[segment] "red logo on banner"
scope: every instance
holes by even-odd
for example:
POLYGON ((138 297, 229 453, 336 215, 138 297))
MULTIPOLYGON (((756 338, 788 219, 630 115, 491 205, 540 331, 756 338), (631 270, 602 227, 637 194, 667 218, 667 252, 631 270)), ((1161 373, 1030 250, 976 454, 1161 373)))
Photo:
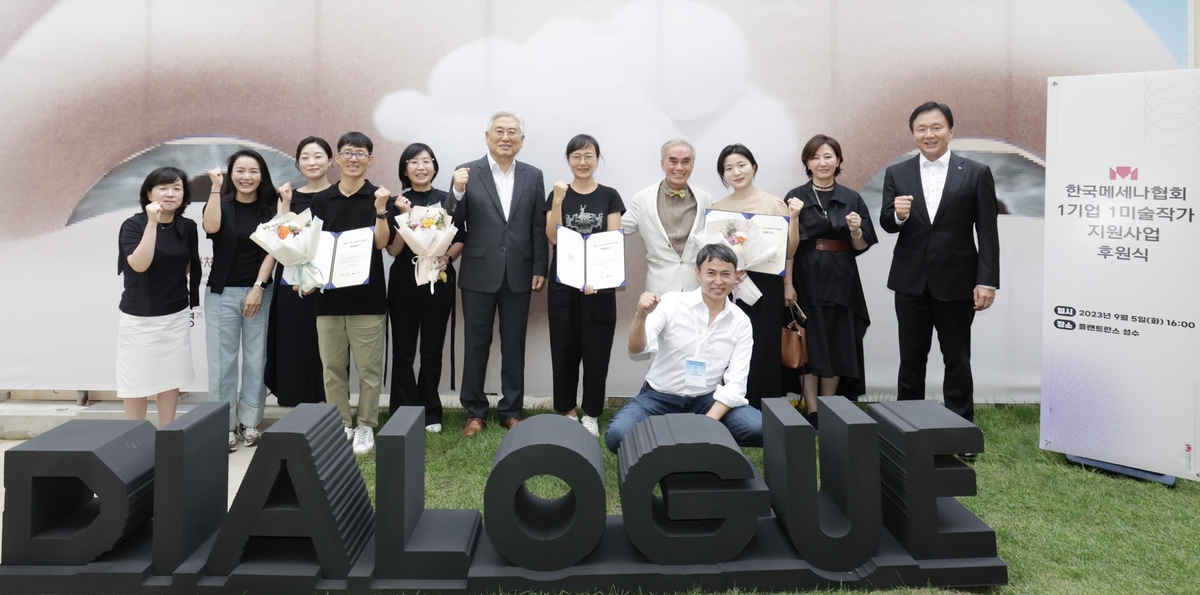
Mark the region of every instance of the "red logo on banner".
POLYGON ((1190 444, 1185 444, 1185 453, 1191 453, 1192 451, 1192 445, 1190 444))
POLYGON ((1127 178, 1134 181, 1138 180, 1138 169, 1127 166, 1120 166, 1109 169, 1109 180, 1115 180, 1119 178, 1123 179, 1127 178))

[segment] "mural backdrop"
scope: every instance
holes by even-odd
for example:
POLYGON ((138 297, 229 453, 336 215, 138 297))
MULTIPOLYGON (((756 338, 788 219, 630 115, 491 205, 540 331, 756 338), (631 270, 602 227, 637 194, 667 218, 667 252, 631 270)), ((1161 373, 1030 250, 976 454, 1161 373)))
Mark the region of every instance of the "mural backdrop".
MULTIPOLYGON (((6 2, 0 36, 0 164, 0 273, 10 282, 0 310, 0 388, 112 389, 117 306, 122 284, 115 270, 117 229, 137 208, 137 187, 150 169, 172 163, 199 177, 242 144, 268 149, 275 181, 301 181, 289 158, 298 140, 313 133, 334 141, 343 131, 362 130, 376 141, 376 159, 368 178, 398 192, 397 161, 408 142, 426 142, 436 150, 442 170, 434 185, 446 189, 454 165, 483 155, 486 116, 500 109, 514 109, 526 118, 526 144, 518 158, 543 168, 547 187, 570 176, 563 154, 568 138, 583 131, 599 139, 605 156, 597 178, 627 196, 661 179, 658 148, 668 138, 687 137, 699 151, 692 183, 720 197, 725 194, 716 172, 716 154, 728 143, 748 144, 759 160, 758 186, 781 196, 806 180, 798 152, 813 133, 832 134, 845 148, 842 183, 861 190, 877 218, 883 169, 915 152, 906 119, 914 106, 932 98, 952 105, 956 118, 954 149, 993 166, 1001 202, 1002 280, 995 307, 976 318, 973 345, 978 400, 1035 400, 1039 389, 1046 77, 1186 67, 1186 0, 960 1, 941 0, 755 1, 636 0, 631 2, 526 0, 299 2, 290 0, 179 2, 153 0, 6 2)), ((895 237, 886 236, 859 260, 873 323, 865 341, 869 393, 894 394, 898 354, 893 299, 885 281, 895 237)), ((610 395, 632 395, 640 385, 647 362, 629 359, 622 340, 644 282, 644 248, 636 235, 627 243, 629 286, 619 297, 619 318, 609 382, 610 395)), ((526 391, 533 396, 550 392, 545 293, 535 294, 530 322, 526 391)), ((197 390, 204 390, 202 311, 197 311, 195 341, 197 390)), ((941 362, 930 362, 930 391, 940 391, 941 362)), ((497 341, 488 389, 499 388, 497 341)))

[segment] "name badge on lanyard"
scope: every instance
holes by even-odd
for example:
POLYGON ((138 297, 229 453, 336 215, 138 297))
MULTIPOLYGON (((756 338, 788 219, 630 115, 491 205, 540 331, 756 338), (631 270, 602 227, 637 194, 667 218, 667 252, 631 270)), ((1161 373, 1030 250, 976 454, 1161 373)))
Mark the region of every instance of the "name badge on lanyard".
POLYGON ((700 359, 690 358, 685 361, 685 383, 687 387, 696 387, 703 388, 707 386, 707 370, 706 361, 700 359))

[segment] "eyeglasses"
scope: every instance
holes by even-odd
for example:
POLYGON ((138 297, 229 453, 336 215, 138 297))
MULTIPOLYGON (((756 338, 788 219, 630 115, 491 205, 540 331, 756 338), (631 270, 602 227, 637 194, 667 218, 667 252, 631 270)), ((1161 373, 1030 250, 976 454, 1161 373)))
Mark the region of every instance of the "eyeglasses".
POLYGON ((338 154, 339 156, 348 161, 352 160, 356 160, 361 161, 366 159, 370 157, 371 155, 367 153, 359 151, 360 152, 355 152, 343 151, 338 154))
POLYGON ((492 134, 499 138, 503 138, 507 137, 512 138, 518 138, 521 134, 520 130, 514 129, 507 129, 507 130, 496 128, 498 129, 493 130, 492 134))
POLYGON ((434 160, 430 159, 411 159, 407 161, 407 164, 415 167, 419 166, 423 166, 428 168, 433 166, 434 160))
POLYGON ((595 155, 587 154, 586 155, 572 154, 569 158, 570 163, 578 163, 582 162, 591 163, 596 161, 597 159, 595 155))

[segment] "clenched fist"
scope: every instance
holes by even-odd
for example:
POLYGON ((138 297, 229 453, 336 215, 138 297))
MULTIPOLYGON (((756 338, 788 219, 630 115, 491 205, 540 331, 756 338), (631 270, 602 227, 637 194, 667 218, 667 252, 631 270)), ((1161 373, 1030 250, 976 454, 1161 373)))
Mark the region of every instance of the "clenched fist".
POLYGON ((553 186, 553 199, 555 203, 561 203, 564 199, 568 188, 567 184, 561 181, 557 181, 553 186))
POLYGON ((390 192, 384 187, 379 187, 375 193, 375 206, 377 214, 386 210, 388 200, 390 200, 391 196, 390 192))
POLYGON ((148 220, 151 224, 156 224, 160 222, 161 204, 152 202, 146 205, 145 210, 148 220))
POLYGON ((904 195, 902 196, 897 196, 894 200, 894 205, 896 216, 899 220, 903 221, 907 219, 910 215, 913 198, 911 195, 904 195))
POLYGON ((860 229, 862 220, 861 216, 855 212, 851 212, 845 217, 847 225, 851 234, 860 229))
POLYGON ((220 167, 216 167, 206 172, 211 182, 211 193, 219 193, 223 182, 224 175, 220 167))
POLYGON ((795 197, 788 199, 787 204, 790 216, 793 218, 798 216, 805 205, 803 201, 795 197))
POLYGON ((654 311, 661 300, 659 296, 650 292, 644 292, 640 297, 638 302, 636 315, 641 318, 645 318, 650 313, 654 311))
POLYGON ((469 168, 461 168, 456 170, 453 175, 452 182, 454 189, 459 193, 465 192, 465 189, 469 179, 469 168))

